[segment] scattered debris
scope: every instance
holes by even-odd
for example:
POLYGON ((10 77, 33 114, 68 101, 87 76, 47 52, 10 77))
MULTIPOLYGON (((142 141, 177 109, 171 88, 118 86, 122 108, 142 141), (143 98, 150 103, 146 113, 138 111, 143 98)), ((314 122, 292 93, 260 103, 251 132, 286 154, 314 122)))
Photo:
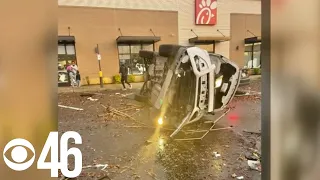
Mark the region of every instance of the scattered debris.
POLYGON ((243 132, 248 133, 254 134, 261 135, 261 132, 252 131, 244 130, 243 131, 243 132))
POLYGON ((249 90, 247 91, 237 91, 235 95, 236 97, 247 96, 254 96, 261 95, 261 92, 253 91, 249 90))
POLYGON ((135 107, 131 107, 129 108, 125 108, 118 110, 120 111, 124 112, 123 111, 135 110, 137 110, 135 111, 140 110, 135 107))
POLYGON ((107 113, 106 112, 106 116, 103 117, 109 116, 109 117, 111 116, 112 118, 119 117, 117 118, 121 117, 119 118, 123 117, 122 118, 124 117, 132 120, 137 123, 142 125, 147 126, 147 125, 139 121, 138 121, 135 119, 130 115, 128 115, 128 114, 118 110, 110 106, 111 105, 106 106, 102 104, 99 104, 103 107, 104 107, 107 113))
POLYGON ((155 173, 151 172, 146 170, 147 174, 153 178, 153 179, 157 180, 156 175, 155 173))
POLYGON ((237 176, 234 172, 231 176, 232 178, 236 178, 237 176))
POLYGON ((111 180, 111 178, 107 175, 106 175, 96 180, 101 180, 106 179, 111 180))
POLYGON ((128 94, 122 94, 122 97, 126 97, 131 95, 135 93, 130 93, 128 94))
POLYGON ((134 174, 133 177, 135 179, 140 179, 142 177, 136 174, 134 174))
POLYGON ((121 174, 129 169, 133 170, 132 169, 134 168, 126 166, 122 168, 124 169, 119 173, 121 174))
POLYGON ((261 157, 256 153, 253 153, 253 155, 258 159, 256 160, 260 160, 261 157))
POLYGON ((260 157, 255 153, 247 152, 246 154, 245 152, 245 157, 247 160, 251 160, 255 161, 259 160, 260 157))
POLYGON ((218 153, 216 152, 215 152, 213 152, 213 155, 217 158, 222 156, 218 153))
POLYGON ((82 97, 89 97, 87 96, 91 97, 95 95, 96 94, 88 93, 83 93, 79 95, 82 97))
POLYGON ((260 94, 256 93, 251 93, 253 94, 249 93, 246 93, 242 95, 235 95, 236 97, 249 96, 254 96, 261 95, 261 92, 260 94))
MULTIPOLYGON (((258 156, 261 157, 261 151, 257 150, 258 149, 249 148, 249 150, 250 150, 258 156)), ((261 148, 261 147, 260 146, 260 148, 261 148)))
POLYGON ((260 161, 257 161, 249 160, 247 161, 250 168, 254 170, 261 171, 261 165, 260 161))
POLYGON ((87 98, 88 100, 93 101, 98 101, 98 99, 94 99, 91 97, 87 98))
POLYGON ((82 169, 97 168, 103 168, 99 170, 105 171, 105 169, 110 165, 106 164, 98 164, 96 165, 91 166, 93 165, 91 165, 83 167, 82 169))
POLYGON ((144 144, 148 145, 152 143, 153 142, 148 140, 144 142, 146 143, 144 144))
POLYGON ((80 108, 73 107, 69 106, 59 105, 57 106, 63 108, 71 109, 79 111, 82 111, 84 109, 80 108))
POLYGON ((235 179, 244 179, 244 177, 243 176, 239 176, 235 179))

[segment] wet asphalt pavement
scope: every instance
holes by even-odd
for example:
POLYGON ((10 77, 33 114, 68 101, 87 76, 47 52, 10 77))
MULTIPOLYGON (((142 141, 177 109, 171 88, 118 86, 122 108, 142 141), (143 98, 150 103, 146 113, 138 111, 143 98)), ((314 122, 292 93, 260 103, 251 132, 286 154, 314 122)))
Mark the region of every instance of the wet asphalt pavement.
MULTIPOLYGON (((136 179, 147 180, 151 179, 166 180, 188 180, 213 179, 222 180, 237 179, 236 177, 243 176, 243 179, 253 180, 260 179, 260 172, 249 168, 246 157, 250 156, 254 150, 260 151, 260 126, 261 122, 260 111, 261 103, 260 96, 251 96, 235 97, 230 106, 232 110, 218 122, 215 128, 233 127, 229 129, 219 130, 211 132, 200 141, 171 141, 166 138, 170 135, 171 131, 160 130, 156 128, 141 128, 140 125, 133 120, 119 115, 108 115, 105 109, 100 104, 106 106, 110 105, 114 108, 133 116, 137 121, 150 125, 148 117, 148 108, 128 97, 137 90, 123 91, 112 91, 99 92, 91 97, 99 100, 95 101, 88 100, 86 96, 80 96, 81 93, 60 93, 58 101, 62 105, 83 108, 83 111, 77 111, 69 109, 59 108, 59 132, 76 131, 81 134, 83 141, 83 145, 74 145, 71 141, 69 146, 75 146, 81 149, 83 156, 83 166, 102 164, 108 164, 108 168, 104 171, 92 168, 84 169, 83 172, 77 179, 90 179, 95 180, 107 175, 112 179, 116 180, 127 179, 136 179)), ((245 87, 240 89, 246 89, 250 88, 255 91, 260 91, 260 80, 256 80, 251 83, 250 87, 245 87)), ((206 116, 204 120, 212 120, 220 116, 220 113, 213 116, 206 116)))

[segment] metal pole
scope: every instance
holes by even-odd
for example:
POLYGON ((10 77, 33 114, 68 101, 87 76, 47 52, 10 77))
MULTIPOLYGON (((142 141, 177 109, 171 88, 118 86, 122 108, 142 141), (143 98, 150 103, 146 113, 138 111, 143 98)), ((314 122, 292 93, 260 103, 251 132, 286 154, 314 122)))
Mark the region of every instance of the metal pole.
POLYGON ((254 51, 254 42, 252 45, 252 53, 251 57, 252 61, 252 70, 254 68, 253 65, 254 51))
MULTIPOLYGON (((98 59, 99 71, 100 86, 102 89, 103 87, 103 74, 101 69, 101 65, 100 61, 102 60, 98 59)), ((99 47, 97 43, 97 54, 100 55, 99 51, 99 47)))

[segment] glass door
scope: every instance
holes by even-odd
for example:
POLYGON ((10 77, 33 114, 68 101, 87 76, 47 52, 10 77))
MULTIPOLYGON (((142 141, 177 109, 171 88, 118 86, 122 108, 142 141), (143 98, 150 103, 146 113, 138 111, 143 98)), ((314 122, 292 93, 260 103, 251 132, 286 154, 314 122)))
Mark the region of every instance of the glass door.
POLYGON ((58 83, 61 84, 68 84, 69 82, 69 76, 66 69, 68 63, 71 63, 71 61, 63 60, 59 60, 58 63, 58 83))

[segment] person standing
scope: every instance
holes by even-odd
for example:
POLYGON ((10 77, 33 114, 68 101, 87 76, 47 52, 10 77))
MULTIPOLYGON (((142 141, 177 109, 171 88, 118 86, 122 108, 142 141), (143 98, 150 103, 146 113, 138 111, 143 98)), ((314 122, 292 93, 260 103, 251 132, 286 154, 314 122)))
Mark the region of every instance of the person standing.
POLYGON ((74 75, 72 65, 68 64, 67 63, 66 68, 67 72, 69 77, 71 86, 74 86, 74 78, 73 80, 74 75))
POLYGON ((130 89, 132 88, 132 85, 127 81, 128 75, 128 69, 123 63, 122 65, 121 63, 119 72, 121 75, 121 82, 123 86, 123 90, 127 90, 126 89, 125 83, 128 84, 130 89))
POLYGON ((75 72, 75 74, 77 70, 78 72, 78 67, 75 62, 76 61, 72 61, 72 64, 71 65, 73 69, 75 72))
POLYGON ((81 72, 77 71, 76 78, 76 82, 78 87, 82 86, 81 85, 81 78, 80 73, 81 72))
POLYGON ((76 61, 72 61, 71 68, 71 73, 72 71, 71 76, 71 84, 73 87, 77 86, 76 75, 77 75, 78 67, 75 62, 76 61))

